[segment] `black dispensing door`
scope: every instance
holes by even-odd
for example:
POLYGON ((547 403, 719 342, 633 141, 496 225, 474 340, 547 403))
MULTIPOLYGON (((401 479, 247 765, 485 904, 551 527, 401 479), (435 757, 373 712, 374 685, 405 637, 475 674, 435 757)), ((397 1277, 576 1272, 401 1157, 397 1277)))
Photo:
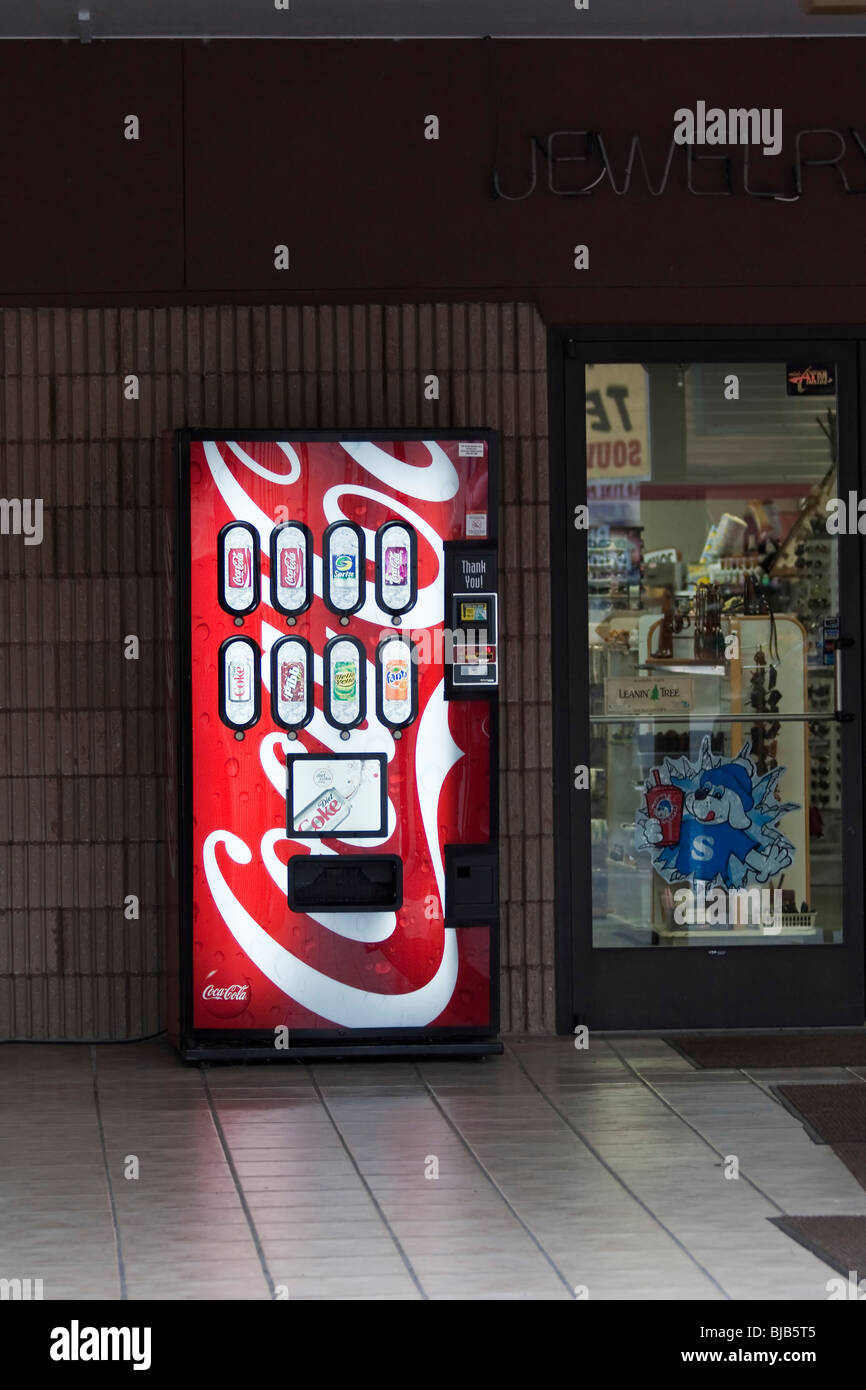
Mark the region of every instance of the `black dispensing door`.
MULTIPOLYGON (((555 634, 556 747, 569 750, 557 770, 559 922, 561 959, 569 963, 570 1020, 610 1028, 832 1025, 863 1023, 861 576, 856 349, 849 343, 807 341, 582 343, 565 333, 558 337, 558 463, 554 470, 554 540, 565 598, 555 634)), ((569 1024, 568 1000, 559 1015, 569 1024)))

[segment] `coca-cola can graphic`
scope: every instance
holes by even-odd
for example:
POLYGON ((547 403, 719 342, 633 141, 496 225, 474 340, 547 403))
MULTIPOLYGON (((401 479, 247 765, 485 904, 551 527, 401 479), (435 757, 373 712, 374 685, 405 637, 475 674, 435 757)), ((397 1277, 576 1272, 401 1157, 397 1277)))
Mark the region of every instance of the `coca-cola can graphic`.
POLYGON ((219 580, 218 598, 222 608, 234 616, 241 617, 252 612, 258 605, 260 596, 259 555, 259 535, 250 524, 245 522, 233 522, 221 530, 218 540, 219 564, 218 568, 219 580))
POLYGON ((246 546, 235 546, 228 549, 227 581, 228 587, 236 589, 249 589, 251 582, 252 561, 250 548, 246 546))
POLYGON ((291 521, 274 528, 271 534, 270 549, 271 601, 274 607, 288 617, 297 615, 308 608, 312 600, 312 584, 313 546, 311 533, 306 525, 297 521, 291 521))
POLYGON ((299 546, 286 546, 281 549, 280 556, 280 583, 283 588, 292 589, 301 588, 303 581, 303 552, 299 546))
POLYGON ((409 558, 407 546, 390 546, 385 549, 383 582, 390 586, 402 586, 406 584, 408 579, 409 558))
POLYGON ((409 611, 414 606, 417 596, 417 539, 413 528, 401 522, 388 522, 378 529, 376 536, 376 592, 377 602, 382 609, 395 615, 409 611))

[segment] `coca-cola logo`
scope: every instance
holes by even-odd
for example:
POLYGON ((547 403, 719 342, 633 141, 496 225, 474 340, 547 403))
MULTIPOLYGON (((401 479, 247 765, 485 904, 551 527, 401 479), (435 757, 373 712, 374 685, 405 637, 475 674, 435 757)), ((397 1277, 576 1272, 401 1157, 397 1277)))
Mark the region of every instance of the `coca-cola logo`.
POLYGON ((250 984, 235 984, 222 987, 207 985, 202 992, 202 998, 206 1000, 222 999, 227 1000, 248 1000, 250 991, 250 984))
POLYGON ((300 549, 296 547, 287 547, 282 552, 281 559, 282 569, 281 580, 283 588, 295 588, 300 587, 302 571, 302 558, 300 549))
POLYGON ((251 1004, 252 990, 250 980, 239 980, 231 975, 226 967, 218 967, 207 974, 201 993, 201 998, 207 1011, 215 1017, 224 1019, 236 1017, 246 1011, 251 1004))
POLYGON ((248 586, 251 569, 250 551, 245 547, 234 547, 229 550, 229 586, 237 588, 244 588, 248 586))

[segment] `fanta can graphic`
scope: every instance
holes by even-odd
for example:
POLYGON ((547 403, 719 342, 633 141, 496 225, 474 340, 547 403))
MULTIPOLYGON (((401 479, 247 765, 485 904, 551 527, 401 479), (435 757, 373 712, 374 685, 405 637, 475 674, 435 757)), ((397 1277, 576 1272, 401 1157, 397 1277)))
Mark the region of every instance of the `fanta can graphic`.
POLYGON ((386 661, 384 673, 384 699, 389 702, 406 702, 409 698, 409 672, 408 663, 405 657, 400 656, 386 661))
POLYGON ((659 823, 662 832, 661 845, 673 845, 679 843, 684 795, 682 789, 661 782, 658 769, 653 769, 654 785, 645 792, 647 814, 659 823))

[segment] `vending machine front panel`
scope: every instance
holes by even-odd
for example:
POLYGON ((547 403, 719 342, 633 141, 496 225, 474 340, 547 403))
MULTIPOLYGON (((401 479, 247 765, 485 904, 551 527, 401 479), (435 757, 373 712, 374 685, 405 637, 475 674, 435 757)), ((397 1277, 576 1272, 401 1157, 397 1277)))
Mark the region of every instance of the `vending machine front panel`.
POLYGON ((496 570, 495 435, 473 432, 307 434, 183 432, 178 436, 181 904, 179 1045, 187 1058, 498 1051, 498 936, 496 630, 496 570), (469 613, 492 651, 453 645, 449 630, 469 613))

